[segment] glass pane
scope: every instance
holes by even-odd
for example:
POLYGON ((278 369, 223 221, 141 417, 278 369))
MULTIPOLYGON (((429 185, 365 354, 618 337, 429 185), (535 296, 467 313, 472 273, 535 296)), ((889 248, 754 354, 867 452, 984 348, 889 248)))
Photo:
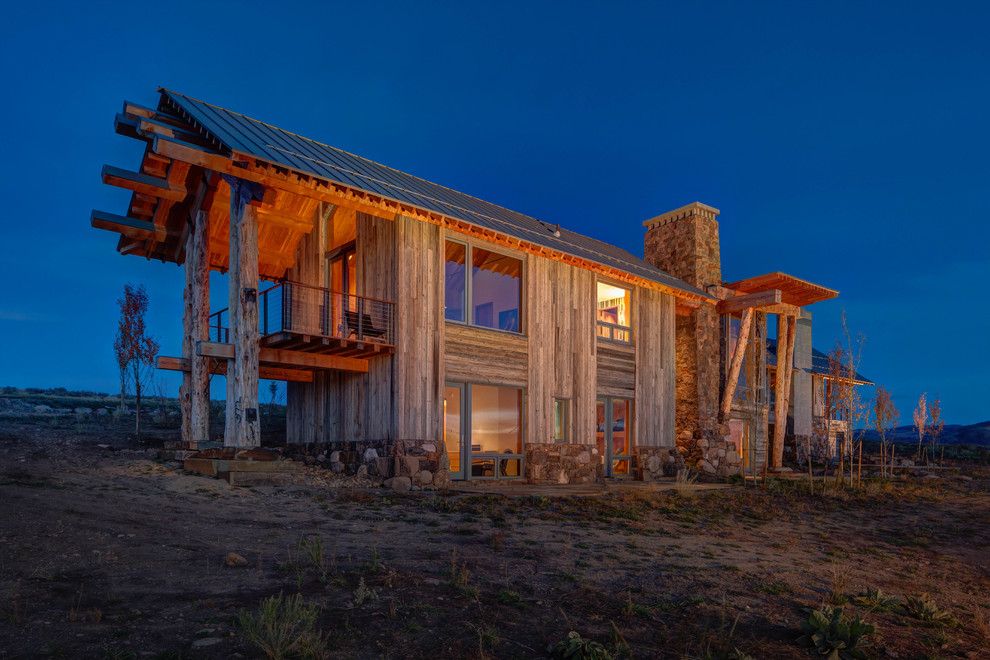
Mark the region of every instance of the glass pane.
POLYGON ((566 399, 554 399, 554 425, 553 438, 555 442, 563 443, 568 441, 569 411, 570 401, 566 399))
POLYGON ((480 326, 515 332, 520 332, 520 318, 521 282, 522 262, 512 257, 475 247, 472 250, 472 297, 473 311, 472 324, 480 326))
POLYGON ((357 295, 356 284, 357 279, 356 268, 357 265, 355 253, 351 252, 346 255, 347 269, 347 293, 351 295, 357 295))
POLYGON ((461 388, 454 386, 446 386, 444 390, 444 440, 449 459, 451 473, 457 474, 461 473, 462 424, 461 409, 461 388))
POLYGON ((630 424, 629 417, 629 402, 626 400, 613 400, 612 405, 612 446, 614 455, 629 455, 630 424))
POLYGON ((476 385, 471 385, 471 433, 472 451, 482 453, 499 453, 522 454, 522 390, 517 388, 476 385))
POLYGON ((600 458, 604 459, 606 447, 605 444, 606 433, 606 409, 604 401, 596 401, 596 443, 600 458))
POLYGON ((631 461, 628 459, 624 460, 614 460, 612 464, 612 475, 626 475, 630 474, 630 467, 631 461))
POLYGON ((484 477, 495 478, 495 458, 472 458, 471 465, 471 476, 477 478, 484 477))
POLYGON ((500 459, 499 463, 500 477, 517 477, 521 475, 520 464, 521 463, 520 459, 500 459))
MULTIPOLYGON (((603 323, 625 327, 631 327, 631 292, 627 289, 602 282, 597 282, 597 319, 603 323)), ((628 341, 627 337, 617 335, 614 339, 628 341)))
POLYGON ((454 242, 446 242, 445 249, 445 319, 456 321, 465 321, 465 275, 466 245, 454 242))

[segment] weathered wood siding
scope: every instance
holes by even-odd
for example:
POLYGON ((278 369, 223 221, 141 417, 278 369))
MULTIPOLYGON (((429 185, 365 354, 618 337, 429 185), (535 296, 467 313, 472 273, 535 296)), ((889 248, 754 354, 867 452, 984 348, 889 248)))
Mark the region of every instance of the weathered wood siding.
POLYGON ((452 381, 508 385, 526 387, 528 383, 528 349, 526 337, 503 332, 471 327, 449 322, 445 324, 444 346, 445 380, 452 381))
POLYGON ((652 290, 640 289, 636 292, 637 312, 634 318, 634 335, 636 343, 635 362, 635 404, 634 411, 636 442, 638 446, 669 447, 675 446, 675 374, 674 353, 675 333, 674 326, 675 310, 672 296, 652 290))
MULTIPOLYGON (((633 346, 622 346, 609 341, 598 341, 596 366, 597 370, 597 391, 599 395, 606 396, 633 398, 635 393, 636 383, 636 361, 637 349, 633 346)), ((634 334, 634 340, 638 343, 639 337, 634 334)))
MULTIPOLYGON (((313 383, 299 383, 289 382, 286 386, 286 439, 288 443, 308 443, 326 440, 326 421, 327 373, 317 371, 313 383)), ((301 238, 297 251, 295 264, 287 273, 287 280, 319 286, 324 286, 323 244, 324 229, 319 223, 315 229, 301 238)))
POLYGON ((596 382, 595 363, 595 279, 593 273, 558 262, 531 256, 528 261, 526 307, 528 346, 528 368, 526 441, 538 443, 553 442, 553 398, 562 398, 571 400, 571 416, 570 443, 594 443, 596 382))
POLYGON ((444 337, 443 304, 443 255, 441 230, 436 226, 399 215, 395 223, 397 254, 394 261, 397 272, 396 294, 393 298, 396 304, 396 346, 393 361, 395 365, 395 400, 396 434, 399 439, 438 440, 442 434, 443 365, 442 360, 444 337))

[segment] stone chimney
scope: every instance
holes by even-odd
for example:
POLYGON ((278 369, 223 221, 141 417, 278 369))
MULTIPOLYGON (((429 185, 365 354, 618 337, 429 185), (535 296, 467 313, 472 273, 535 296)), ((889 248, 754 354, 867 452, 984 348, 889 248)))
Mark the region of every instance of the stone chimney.
MULTIPOLYGON (((677 441, 689 465, 697 465, 707 471, 715 472, 715 447, 721 443, 724 429, 720 427, 718 416, 720 388, 720 339, 719 316, 712 305, 702 305, 689 316, 678 315, 676 321, 676 421, 677 441)), ((719 241, 718 210, 698 201, 644 221, 646 228, 644 254, 647 262, 703 290, 707 290, 710 285, 722 285, 719 241)))

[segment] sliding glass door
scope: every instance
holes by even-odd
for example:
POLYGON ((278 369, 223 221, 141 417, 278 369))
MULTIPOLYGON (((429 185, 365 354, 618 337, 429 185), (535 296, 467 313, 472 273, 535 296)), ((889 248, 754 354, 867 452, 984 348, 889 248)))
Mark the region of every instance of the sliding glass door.
POLYGON ((632 425, 632 400, 623 398, 603 397, 596 402, 596 441, 599 453, 603 458, 606 477, 624 477, 632 474, 632 444, 633 440, 632 425))
POLYGON ((444 401, 444 432, 452 479, 491 479, 522 477, 523 389, 514 387, 463 383, 449 383, 445 386, 444 401))

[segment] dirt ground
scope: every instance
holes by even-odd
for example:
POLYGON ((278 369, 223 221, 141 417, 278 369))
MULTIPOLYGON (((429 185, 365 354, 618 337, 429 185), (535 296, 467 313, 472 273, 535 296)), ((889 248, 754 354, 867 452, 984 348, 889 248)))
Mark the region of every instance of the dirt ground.
POLYGON ((807 657, 810 653, 796 642, 807 609, 830 601, 878 626, 867 652, 870 657, 990 657, 990 474, 870 485, 862 492, 808 495, 807 484, 782 482, 699 491, 610 490, 603 495, 574 497, 418 492, 400 495, 338 479, 317 468, 306 468, 287 485, 241 488, 187 473, 139 448, 97 447, 98 431, 59 432, 0 421, 0 657, 257 657, 260 652, 241 635, 237 612, 256 610, 269 595, 299 593, 319 608, 318 623, 331 657, 540 657, 572 630, 601 643, 616 657, 807 657), (921 621, 902 609, 856 603, 855 595, 874 587, 899 600, 925 592, 952 617, 939 623, 921 621), (247 566, 227 567, 224 559, 231 551, 244 556, 247 566))

